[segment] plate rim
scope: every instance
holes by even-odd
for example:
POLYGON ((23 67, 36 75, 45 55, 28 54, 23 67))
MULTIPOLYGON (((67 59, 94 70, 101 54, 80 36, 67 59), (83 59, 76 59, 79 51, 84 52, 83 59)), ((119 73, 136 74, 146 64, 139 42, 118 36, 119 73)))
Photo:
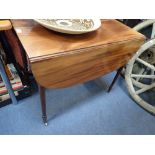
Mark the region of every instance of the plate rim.
POLYGON ((59 28, 56 26, 52 26, 51 28, 51 25, 46 23, 41 22, 40 19, 34 19, 34 21, 35 21, 41 25, 51 30, 63 33, 72 34, 78 34, 82 33, 80 34, 90 32, 97 30, 101 25, 101 20, 99 19, 90 19, 92 20, 94 24, 92 28, 88 30, 72 30, 74 31, 66 29, 59 27, 59 28))

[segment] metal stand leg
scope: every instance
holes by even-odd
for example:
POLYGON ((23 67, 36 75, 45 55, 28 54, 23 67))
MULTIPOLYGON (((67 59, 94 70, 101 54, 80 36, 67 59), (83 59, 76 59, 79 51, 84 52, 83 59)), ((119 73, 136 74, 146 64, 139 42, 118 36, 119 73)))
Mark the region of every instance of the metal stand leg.
POLYGON ((121 73, 122 70, 124 66, 123 66, 118 69, 116 74, 111 84, 108 89, 108 92, 110 92, 114 84, 118 78, 121 73))
POLYGON ((46 101, 45 92, 45 88, 41 86, 38 84, 40 96, 41 103, 42 111, 42 118, 45 125, 46 127, 47 125, 47 120, 46 107, 46 101))
POLYGON ((17 104, 17 100, 15 96, 14 92, 11 85, 10 81, 7 76, 3 63, 2 59, 0 57, 0 73, 4 82, 10 96, 12 100, 13 104, 17 104))

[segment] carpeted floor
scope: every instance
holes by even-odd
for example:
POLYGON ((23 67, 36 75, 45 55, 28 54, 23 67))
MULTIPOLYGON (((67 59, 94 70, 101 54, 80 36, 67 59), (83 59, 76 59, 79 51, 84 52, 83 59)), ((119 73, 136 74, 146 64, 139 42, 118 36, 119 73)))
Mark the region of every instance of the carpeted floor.
POLYGON ((111 134, 155 134, 155 117, 151 115, 138 106, 130 97, 128 93, 126 88, 124 79, 120 77, 119 79, 110 93, 106 92, 107 88, 111 81, 114 75, 114 72, 99 79, 87 83, 64 89, 54 90, 47 90, 47 110, 49 122, 46 128, 42 122, 39 96, 37 92, 32 95, 33 96, 27 98, 20 101, 18 105, 13 105, 11 104, 0 109, 0 134, 111 134))

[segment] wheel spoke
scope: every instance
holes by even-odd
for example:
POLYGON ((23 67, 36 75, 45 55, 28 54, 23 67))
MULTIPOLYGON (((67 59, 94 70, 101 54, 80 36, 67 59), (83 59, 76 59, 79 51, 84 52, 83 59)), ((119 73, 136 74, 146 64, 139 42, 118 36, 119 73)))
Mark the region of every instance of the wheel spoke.
POLYGON ((152 84, 147 86, 143 88, 138 90, 138 91, 135 92, 137 95, 145 92, 155 87, 155 83, 152 84))
MULTIPOLYGON (((154 75, 154 71, 152 69, 151 71, 151 75, 154 75)), ((153 78, 152 80, 152 84, 154 82, 153 78)))
MULTIPOLYGON (((144 72, 145 70, 146 69, 142 68, 138 74, 142 74, 146 72, 144 72)), ((137 76, 136 81, 139 81, 140 79, 140 77, 138 77, 137 76)))
POLYGON ((131 74, 131 77, 135 77, 146 78, 155 79, 155 75, 143 75, 135 74, 131 74))
POLYGON ((152 31, 151 36, 151 38, 154 38, 155 36, 155 23, 153 23, 152 31))
POLYGON ((141 63, 147 67, 148 67, 154 71, 155 71, 155 67, 147 62, 139 58, 136 59, 136 60, 141 63))
POLYGON ((132 81, 133 85, 139 88, 145 88, 147 85, 137 81, 136 80, 132 78, 132 81))

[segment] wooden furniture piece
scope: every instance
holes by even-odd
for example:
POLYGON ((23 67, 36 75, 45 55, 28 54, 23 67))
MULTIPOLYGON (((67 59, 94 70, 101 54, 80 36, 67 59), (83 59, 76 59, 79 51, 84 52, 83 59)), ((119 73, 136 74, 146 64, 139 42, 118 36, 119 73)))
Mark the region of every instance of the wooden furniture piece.
MULTIPOLYGON (((13 90, 10 82, 6 72, 4 63, 2 57, 1 52, 0 55, 0 75, 1 75, 6 87, 11 98, 13 103, 16 104, 17 104, 17 101, 13 90)), ((4 31, 9 30, 12 28, 12 25, 10 21, 8 20, 0 20, 0 31, 4 31)))
POLYGON ((71 86, 77 84, 83 83, 87 81, 92 80, 103 75, 113 71, 125 65, 132 56, 137 49, 143 44, 144 40, 144 36, 119 22, 115 20, 102 20, 102 26, 96 31, 90 33, 79 35, 70 35, 58 33, 47 29, 41 26, 32 20, 12 20, 13 26, 27 54, 30 63, 31 69, 35 78, 39 85, 43 117, 43 122, 47 125, 46 105, 45 98, 45 88, 62 88, 71 86))

